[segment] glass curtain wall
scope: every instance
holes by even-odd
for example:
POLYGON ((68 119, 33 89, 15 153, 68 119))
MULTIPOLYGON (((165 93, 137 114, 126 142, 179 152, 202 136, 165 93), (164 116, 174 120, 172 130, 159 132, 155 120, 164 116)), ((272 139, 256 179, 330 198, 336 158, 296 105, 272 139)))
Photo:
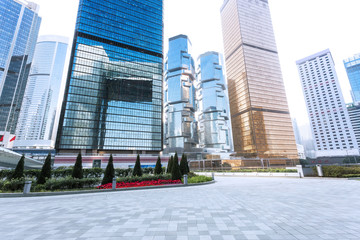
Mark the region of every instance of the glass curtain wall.
POLYGON ((232 146, 231 130, 230 125, 228 96, 227 91, 227 85, 225 81, 222 67, 219 63, 219 54, 216 52, 208 52, 201 55, 198 60, 199 62, 197 90, 199 133, 199 147, 208 149, 207 152, 221 152, 219 151, 227 152, 231 150, 232 146))
POLYGON ((296 159, 298 155, 290 116, 283 82, 272 25, 269 7, 267 0, 254 1, 244 0, 225 0, 221 10, 225 57, 229 90, 229 95, 234 143, 234 151, 240 156, 252 158, 296 159))
POLYGON ((0 40, 0 131, 15 134, 15 132, 22 103, 34 52, 39 30, 41 20, 37 12, 38 6, 32 2, 27 4, 12 0, 0 0, 0 21, 1 25, 0 40))
POLYGON ((70 67, 62 110, 56 146, 58 151, 82 149, 92 151, 119 151, 131 153, 138 152, 158 152, 162 150, 162 89, 163 57, 163 0, 105 0, 101 1, 91 0, 80 0, 79 9, 73 46, 70 67))

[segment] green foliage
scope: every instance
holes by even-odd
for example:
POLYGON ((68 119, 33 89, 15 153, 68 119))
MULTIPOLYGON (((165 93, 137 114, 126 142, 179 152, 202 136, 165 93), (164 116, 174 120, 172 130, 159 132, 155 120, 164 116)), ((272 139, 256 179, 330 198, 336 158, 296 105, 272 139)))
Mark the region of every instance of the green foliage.
POLYGON ((14 174, 14 170, 0 170, 0 180, 4 180, 11 179, 11 176, 14 174))
POLYGON ((24 187, 25 183, 25 179, 23 178, 17 178, 19 179, 15 179, 3 181, 0 182, 0 190, 7 192, 22 191, 24 187))
POLYGON ((169 174, 164 174, 162 175, 146 175, 139 177, 135 176, 129 177, 125 177, 117 178, 117 182, 123 182, 127 183, 134 182, 140 181, 138 182, 145 181, 149 181, 162 179, 160 180, 169 180, 171 179, 171 175, 169 174))
POLYGON ((37 180, 37 184, 43 184, 47 181, 46 180, 51 178, 51 154, 49 153, 43 165, 40 175, 37 180))
POLYGON ((346 174, 342 176, 345 178, 360 178, 360 174, 346 174))
POLYGON ((154 173, 155 175, 159 175, 162 174, 163 171, 161 163, 161 159, 159 155, 158 157, 155 168, 154 173))
POLYGON ((83 177, 82 159, 81 153, 79 153, 76 160, 73 170, 72 175, 72 177, 78 179, 82 179, 83 177))
POLYGON ((140 157, 138 153, 137 158, 133 171, 133 176, 137 176, 141 177, 143 173, 142 172, 140 160, 140 157))
POLYGON ((189 177, 188 182, 189 184, 198 183, 207 182, 212 181, 212 177, 202 176, 195 176, 190 178, 189 177))
MULTIPOLYGON (((322 166, 323 176, 326 177, 336 177, 338 178, 345 177, 350 174, 360 174, 360 167, 358 166, 349 167, 335 166, 322 166)), ((316 172, 317 172, 316 167, 313 167, 313 171, 316 172)))
POLYGON ((112 183, 112 179, 115 177, 115 173, 113 163, 113 159, 112 154, 111 154, 106 168, 102 182, 102 184, 112 183))
MULTIPOLYGON (((101 177, 104 172, 105 171, 101 168, 86 168, 84 169, 83 170, 83 174, 84 178, 101 178, 101 177)), ((71 175, 66 175, 69 176, 71 175)))
POLYGON ((186 157, 187 158, 185 154, 183 154, 180 162, 180 171, 182 176, 188 173, 190 171, 188 171, 189 169, 187 161, 186 157))
POLYGON ((168 161, 167 169, 166 173, 167 173, 171 174, 172 170, 173 161, 173 157, 172 155, 168 161))
POLYGON ((60 190, 67 190, 83 188, 91 188, 96 186, 100 184, 101 182, 101 178, 85 178, 81 179, 69 177, 64 178, 54 179, 49 179, 46 183, 41 186, 38 185, 33 187, 37 188, 38 191, 45 190, 51 191, 60 190))
POLYGON ((188 174, 190 171, 189 164, 187 159, 187 155, 185 155, 185 160, 186 170, 188 174))
POLYGON ((128 168, 129 169, 124 169, 118 168, 116 169, 115 170, 115 176, 118 177, 122 177, 131 176, 132 174, 132 169, 128 168))
POLYGON ((154 172, 154 168, 148 167, 150 168, 142 168, 142 173, 145 174, 153 174, 154 172))
POLYGON ((21 158, 19 161, 11 178, 12 179, 20 179, 24 177, 24 163, 25 157, 23 154, 21 158))
POLYGON ((177 180, 181 179, 182 176, 180 170, 179 166, 177 153, 176 152, 174 158, 172 162, 171 172, 172 180, 177 180))

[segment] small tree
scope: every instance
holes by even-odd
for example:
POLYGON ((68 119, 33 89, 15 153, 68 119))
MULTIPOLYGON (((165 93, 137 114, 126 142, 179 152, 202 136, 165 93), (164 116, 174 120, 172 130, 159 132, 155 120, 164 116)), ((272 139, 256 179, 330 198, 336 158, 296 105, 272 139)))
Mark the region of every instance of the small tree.
POLYGON ((37 184, 45 184, 47 179, 50 179, 51 177, 51 154, 49 153, 43 165, 40 175, 37 180, 37 184))
POLYGON ((133 176, 137 176, 141 177, 143 173, 142 172, 140 160, 140 157, 138 153, 137 158, 133 171, 133 176))
POLYGON ((76 162, 74 166, 73 173, 72 171, 72 176, 73 178, 82 179, 83 177, 82 161, 82 157, 80 152, 77 157, 76 162))
POLYGON ((157 160, 156 165, 154 170, 154 174, 157 175, 163 174, 162 173, 162 168, 160 155, 157 160))
POLYGON ((12 179, 19 179, 24 177, 24 165, 25 157, 23 154, 19 161, 11 178, 12 179))
POLYGON ((187 155, 185 155, 185 163, 187 174, 190 172, 189 164, 187 159, 187 155))
POLYGON ((171 176, 172 180, 177 180, 181 179, 182 176, 180 170, 179 166, 177 153, 176 152, 172 162, 171 172, 171 176))
POLYGON ((173 157, 172 155, 168 161, 167 169, 167 173, 170 173, 170 175, 172 171, 171 168, 172 170, 173 161, 173 157))
POLYGON ((102 184, 105 184, 112 183, 112 180, 115 176, 115 172, 113 162, 113 158, 112 154, 111 154, 106 168, 102 182, 102 184))
POLYGON ((188 173, 187 171, 186 162, 186 158, 184 153, 183 153, 181 158, 180 165, 180 171, 182 176, 188 173))

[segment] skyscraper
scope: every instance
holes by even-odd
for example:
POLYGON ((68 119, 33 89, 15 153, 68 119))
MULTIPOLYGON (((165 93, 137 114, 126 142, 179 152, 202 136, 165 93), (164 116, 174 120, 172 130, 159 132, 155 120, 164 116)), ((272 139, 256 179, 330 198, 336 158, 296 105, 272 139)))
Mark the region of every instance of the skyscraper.
POLYGON ((360 54, 357 54, 352 57, 344 60, 344 65, 346 69, 347 73, 350 83, 352 89, 351 93, 352 93, 353 102, 356 103, 360 103, 360 54))
POLYGON ((278 56, 269 8, 267 0, 225 0, 221 9, 222 24, 227 77, 228 81, 230 106, 234 143, 234 150, 238 156, 269 159, 297 159, 297 150, 290 116, 278 56))
POLYGON ((169 39, 169 49, 167 59, 165 63, 165 87, 164 91, 165 113, 165 143, 167 152, 176 152, 181 153, 185 151, 188 152, 195 148, 198 142, 197 129, 197 123, 195 119, 196 104, 195 99, 196 96, 194 83, 196 78, 194 61, 191 55, 191 43, 186 35, 179 35, 169 39))
POLYGON ((0 0, 1 31, 0 36, 0 138, 1 146, 8 147, 9 142, 14 139, 15 132, 26 86, 38 35, 41 19, 38 15, 38 10, 39 6, 31 2, 26 3, 16 0, 0 0))
POLYGON ((219 54, 216 52, 208 52, 199 56, 198 83, 197 90, 198 112, 199 136, 199 147, 207 149, 207 152, 211 151, 218 152, 222 151, 224 152, 228 152, 232 150, 232 142, 230 122, 230 113, 228 100, 227 85, 224 78, 223 69, 220 63, 219 54))
POLYGON ((351 125, 352 125, 356 140, 359 148, 360 148, 360 104, 356 105, 352 104, 347 107, 350 119, 351 125))
POLYGON ((315 144, 316 153, 317 157, 328 156, 335 156, 356 155, 359 153, 357 144, 346 106, 344 100, 336 72, 334 63, 330 52, 328 49, 307 57, 296 62, 298 69, 305 99, 313 137, 315 144))
POLYGON ((65 92, 56 144, 56 149, 61 152, 75 152, 82 150, 92 153, 105 152, 140 153, 157 153, 162 150, 162 95, 163 51, 163 0, 138 0, 134 1, 122 0, 107 0, 103 1, 87 0, 80 0, 70 65, 65 92))
POLYGON ((33 61, 27 85, 25 92, 16 133, 17 137, 13 147, 53 147, 56 134, 57 126, 54 126, 60 90, 68 44, 68 39, 64 37, 49 35, 45 36, 40 36, 37 43, 33 61))

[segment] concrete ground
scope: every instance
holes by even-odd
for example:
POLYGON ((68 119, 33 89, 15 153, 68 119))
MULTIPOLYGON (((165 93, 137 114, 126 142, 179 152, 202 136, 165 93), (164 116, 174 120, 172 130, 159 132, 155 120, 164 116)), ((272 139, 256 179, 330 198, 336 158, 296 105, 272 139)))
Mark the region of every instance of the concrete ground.
POLYGON ((353 181, 338 179, 257 178, 235 177, 217 177, 217 183, 209 185, 185 188, 177 188, 120 192, 113 192, 101 194, 68 195, 64 196, 0 199, 0 239, 4 240, 63 239, 129 239, 133 240, 148 239, 215 239, 283 239, 287 240, 294 239, 360 239, 360 181, 353 181))

